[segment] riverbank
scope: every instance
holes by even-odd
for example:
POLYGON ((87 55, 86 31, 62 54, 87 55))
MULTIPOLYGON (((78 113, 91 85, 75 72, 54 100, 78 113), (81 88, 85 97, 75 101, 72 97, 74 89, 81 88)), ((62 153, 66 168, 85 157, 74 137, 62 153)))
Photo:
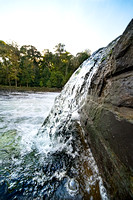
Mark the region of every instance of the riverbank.
POLYGON ((15 92, 59 92, 62 90, 58 88, 54 88, 40 87, 20 87, 10 86, 6 86, 0 85, 0 91, 4 91, 15 92))

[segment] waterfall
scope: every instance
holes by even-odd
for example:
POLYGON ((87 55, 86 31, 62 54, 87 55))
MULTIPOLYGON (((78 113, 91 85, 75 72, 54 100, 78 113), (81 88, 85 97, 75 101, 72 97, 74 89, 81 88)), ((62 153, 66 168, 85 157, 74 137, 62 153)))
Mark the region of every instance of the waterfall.
MULTIPOLYGON (((70 121, 76 121, 80 124, 80 117, 79 112, 83 105, 84 105, 90 86, 92 77, 97 71, 99 69, 99 65, 101 64, 103 60, 109 56, 111 51, 115 45, 119 38, 118 38, 112 42, 106 47, 100 49, 93 53, 92 56, 85 61, 80 66, 73 74, 70 78, 69 80, 64 87, 61 93, 55 100, 54 105, 49 115, 42 126, 40 130, 36 139, 38 139, 42 141, 44 141, 46 137, 53 141, 53 144, 56 140, 62 140, 63 134, 62 135, 64 127, 66 129, 70 121), (60 131, 60 137, 57 137, 60 131)), ((42 143, 41 143, 40 148, 41 150, 42 144, 42 143)), ((39 148, 38 143, 39 145, 38 140, 37 145, 39 148)))
MULTIPOLYGON (((53 108, 44 122, 38 133, 28 141, 28 145, 30 145, 29 151, 27 151, 26 143, 22 144, 23 148, 20 148, 20 153, 16 155, 16 157, 11 158, 11 163, 4 163, 2 168, 9 169, 5 172, 2 172, 2 181, 0 181, 0 193, 2 188, 5 192, 2 199, 12 199, 16 198, 21 199, 48 199, 52 200, 65 199, 67 200, 72 199, 78 200, 83 199, 101 199, 106 200, 108 199, 106 190, 103 185, 103 182, 92 154, 88 144, 84 137, 85 133, 80 124, 80 111, 85 102, 91 83, 92 78, 99 68, 101 63, 104 58, 108 59, 109 53, 118 40, 111 42, 107 47, 100 49, 92 54, 92 56, 88 59, 76 70, 67 83, 58 97, 56 97, 53 108)), ((21 139, 18 143, 23 143, 21 139)))
MULTIPOLYGON (((49 115, 42 126, 35 140, 35 145, 39 152, 43 153, 47 156, 54 154, 65 155, 69 161, 67 162, 77 162, 77 169, 81 164, 82 173, 78 172, 80 171, 76 169, 73 170, 77 170, 77 175, 68 175, 66 163, 60 172, 57 169, 56 173, 56 177, 63 179, 63 177, 67 177, 66 189, 69 194, 73 196, 81 192, 82 189, 78 186, 84 185, 83 193, 87 193, 91 196, 95 199, 95 195, 93 196, 92 192, 92 188, 98 188, 100 195, 102 199, 108 199, 107 196, 106 191, 103 185, 102 180, 100 176, 94 159, 88 145, 84 139, 84 132, 80 124, 80 110, 84 104, 87 95, 91 84, 91 80, 99 68, 100 65, 103 60, 108 58, 112 49, 118 40, 118 39, 109 44, 107 47, 99 49, 99 50, 93 53, 91 57, 84 62, 75 72, 71 77, 65 86, 61 93, 56 99, 53 107, 49 115), (91 175, 87 174, 84 172, 86 167, 91 173, 91 175), (70 184, 76 185, 77 183, 76 189, 71 189, 70 184), (82 179, 78 182, 77 176, 78 176, 82 179), (83 163, 87 163, 85 168, 83 163), (44 144, 46 140, 48 145, 44 144)), ((73 167, 72 165, 70 171, 73 167)))

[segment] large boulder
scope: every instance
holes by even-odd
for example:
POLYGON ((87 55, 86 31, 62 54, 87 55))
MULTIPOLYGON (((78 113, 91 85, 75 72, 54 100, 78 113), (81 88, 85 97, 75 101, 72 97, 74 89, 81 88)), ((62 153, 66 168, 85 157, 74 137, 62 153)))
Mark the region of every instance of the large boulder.
POLYGON ((82 126, 86 133, 86 137, 91 148, 94 156, 96 160, 105 184, 108 191, 111 199, 133 199, 133 19, 131 21, 113 49, 106 56, 102 58, 99 69, 93 77, 88 93, 86 100, 84 105, 80 111, 81 121, 82 126))

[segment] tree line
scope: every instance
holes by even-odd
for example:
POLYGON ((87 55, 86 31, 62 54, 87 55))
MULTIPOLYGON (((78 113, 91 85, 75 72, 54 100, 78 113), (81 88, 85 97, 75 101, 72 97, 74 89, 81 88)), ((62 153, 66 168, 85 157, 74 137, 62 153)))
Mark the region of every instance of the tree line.
POLYGON ((80 65, 80 64, 90 56, 90 50, 83 51, 78 53, 74 56, 69 52, 65 50, 65 45, 60 43, 55 46, 55 53, 50 52, 49 49, 45 49, 42 55, 33 45, 23 45, 20 49, 16 43, 8 44, 7 45, 4 41, 0 41, 0 85, 19 86, 36 87, 40 86, 41 87, 47 87, 51 88, 54 87, 58 88, 62 88, 68 80, 72 74, 80 65))

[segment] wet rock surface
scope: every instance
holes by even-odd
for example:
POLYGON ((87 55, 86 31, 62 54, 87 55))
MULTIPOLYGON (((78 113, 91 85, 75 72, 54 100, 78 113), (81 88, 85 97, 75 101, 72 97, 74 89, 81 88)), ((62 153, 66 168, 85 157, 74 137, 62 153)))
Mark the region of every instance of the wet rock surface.
MULTIPOLYGON (((90 199, 97 200, 101 199, 105 200, 109 199, 107 193, 109 193, 110 199, 133 199, 133 159, 132 155, 133 149, 133 109, 132 111, 133 93, 132 89, 133 79, 132 63, 133 55, 133 19, 122 36, 111 42, 108 46, 97 51, 77 69, 63 89, 61 93, 56 99, 53 107, 51 111, 37 134, 36 133, 30 142, 30 151, 24 151, 25 146, 21 146, 20 140, 14 139, 9 148, 5 147, 3 143, 1 144, 2 159, 0 165, 0 188, 1 200, 11 199, 26 200, 34 199, 37 200, 43 199, 54 200, 86 200, 90 199), (10 149, 10 155, 8 152, 10 149)), ((4 134, 2 138, 7 138, 8 142, 8 137, 4 134)), ((11 135, 14 138, 15 132, 11 135)))
POLYGON ((84 105, 80 112, 81 119, 81 123, 86 133, 86 137, 91 147, 93 153, 103 177, 111 199, 133 199, 133 131, 133 65, 133 20, 132 20, 116 44, 107 55, 103 57, 99 66, 99 70, 93 76, 86 100, 84 105))
POLYGON ((16 199, 20 200, 22 199, 26 200, 33 199, 41 200, 39 199, 54 200, 76 200, 89 199, 93 197, 93 199, 101 199, 101 196, 99 188, 99 182, 101 182, 99 175, 90 151, 84 141, 81 134, 81 129, 79 125, 75 122, 71 122, 69 127, 64 133, 65 135, 64 140, 69 143, 69 149, 73 148, 69 153, 67 147, 54 152, 48 152, 47 156, 43 154, 39 154, 35 151, 30 153, 23 158, 23 165, 22 163, 16 168, 15 162, 12 171, 15 173, 19 173, 15 176, 10 178, 9 174, 7 164, 5 164, 6 168, 1 175, 0 182, 0 200, 16 199), (73 136, 73 140, 69 141, 69 137, 73 136))

